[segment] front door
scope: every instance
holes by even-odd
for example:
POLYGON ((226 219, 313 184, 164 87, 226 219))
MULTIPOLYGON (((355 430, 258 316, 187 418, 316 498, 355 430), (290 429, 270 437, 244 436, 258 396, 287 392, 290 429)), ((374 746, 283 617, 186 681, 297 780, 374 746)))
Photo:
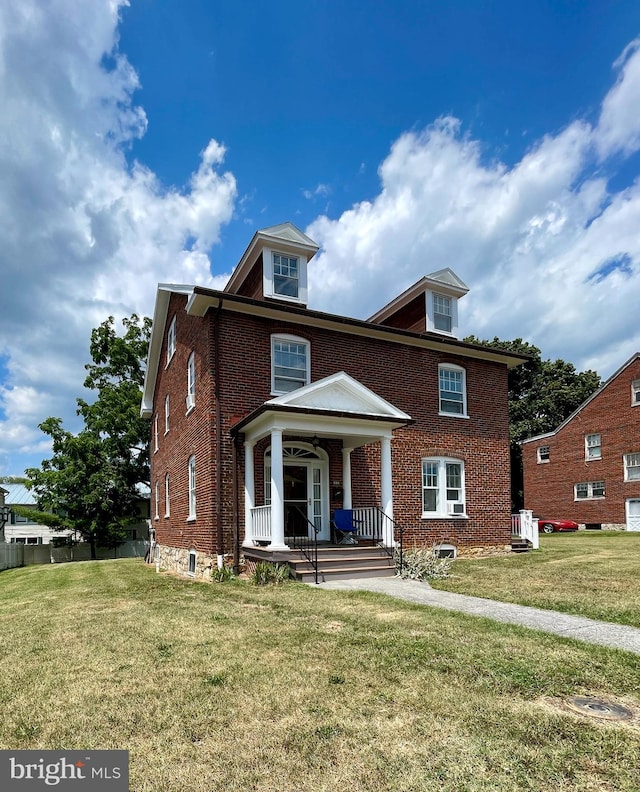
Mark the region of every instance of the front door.
POLYGON ((626 511, 627 531, 640 531, 640 499, 628 499, 626 502, 626 511))
POLYGON ((308 469, 306 465, 284 464, 284 507, 285 537, 293 537, 308 536, 309 530, 308 521, 308 469))

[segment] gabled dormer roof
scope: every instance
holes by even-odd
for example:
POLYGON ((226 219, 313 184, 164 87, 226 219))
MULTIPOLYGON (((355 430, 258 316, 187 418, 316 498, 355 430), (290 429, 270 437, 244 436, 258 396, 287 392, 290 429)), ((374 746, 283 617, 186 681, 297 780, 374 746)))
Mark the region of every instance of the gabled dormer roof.
POLYGON ((274 247, 282 252, 305 256, 307 261, 311 259, 319 249, 318 245, 291 222, 286 222, 281 224, 261 229, 256 232, 232 274, 224 290, 228 293, 238 293, 242 285, 250 274, 264 247, 274 247))
POLYGON ((383 324, 391 317, 418 297, 428 291, 432 291, 456 298, 463 297, 469 290, 468 286, 448 267, 425 276, 411 286, 384 306, 366 321, 378 324, 383 324))

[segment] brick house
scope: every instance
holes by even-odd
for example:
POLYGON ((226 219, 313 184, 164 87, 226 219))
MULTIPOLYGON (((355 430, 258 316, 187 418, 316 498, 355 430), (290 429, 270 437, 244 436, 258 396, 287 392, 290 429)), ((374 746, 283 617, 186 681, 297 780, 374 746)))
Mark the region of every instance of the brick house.
POLYGON ((525 506, 541 517, 572 519, 586 527, 640 530, 640 353, 636 353, 553 432, 530 438, 522 442, 525 506))
POLYGON ((194 286, 158 285, 141 413, 151 420, 151 514, 160 566, 203 577, 229 553, 237 559, 259 547, 280 557, 317 532, 319 542, 333 542, 332 517, 335 509, 351 509, 358 520, 360 538, 391 547, 402 525, 406 544, 448 544, 461 553, 478 546, 507 547, 511 540, 507 369, 524 361, 521 356, 460 341, 457 337, 458 301, 469 290, 449 268, 423 278, 365 321, 317 311, 307 308, 307 269, 319 247, 291 223, 257 231, 223 291, 194 286))

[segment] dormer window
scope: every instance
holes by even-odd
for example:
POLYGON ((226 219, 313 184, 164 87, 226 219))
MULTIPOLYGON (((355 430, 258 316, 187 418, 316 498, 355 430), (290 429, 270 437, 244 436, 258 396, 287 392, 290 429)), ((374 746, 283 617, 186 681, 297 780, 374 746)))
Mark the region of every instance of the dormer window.
POLYGON ((433 294, 433 315, 434 329, 440 331, 452 333, 452 301, 450 297, 437 294, 433 294))
POLYGON ((297 299, 299 291, 299 263, 297 258, 283 255, 278 253, 273 253, 273 287, 274 295, 289 297, 297 299))

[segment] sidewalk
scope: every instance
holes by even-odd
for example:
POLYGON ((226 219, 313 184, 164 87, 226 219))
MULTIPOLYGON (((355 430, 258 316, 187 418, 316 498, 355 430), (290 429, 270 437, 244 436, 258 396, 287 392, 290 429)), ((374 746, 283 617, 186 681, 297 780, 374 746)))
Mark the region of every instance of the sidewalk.
POLYGON ((363 590, 390 595, 414 603, 456 611, 535 629, 565 637, 640 654, 640 629, 536 608, 512 604, 433 589, 428 583, 401 579, 396 577, 330 581, 319 584, 319 588, 335 590, 363 590))

